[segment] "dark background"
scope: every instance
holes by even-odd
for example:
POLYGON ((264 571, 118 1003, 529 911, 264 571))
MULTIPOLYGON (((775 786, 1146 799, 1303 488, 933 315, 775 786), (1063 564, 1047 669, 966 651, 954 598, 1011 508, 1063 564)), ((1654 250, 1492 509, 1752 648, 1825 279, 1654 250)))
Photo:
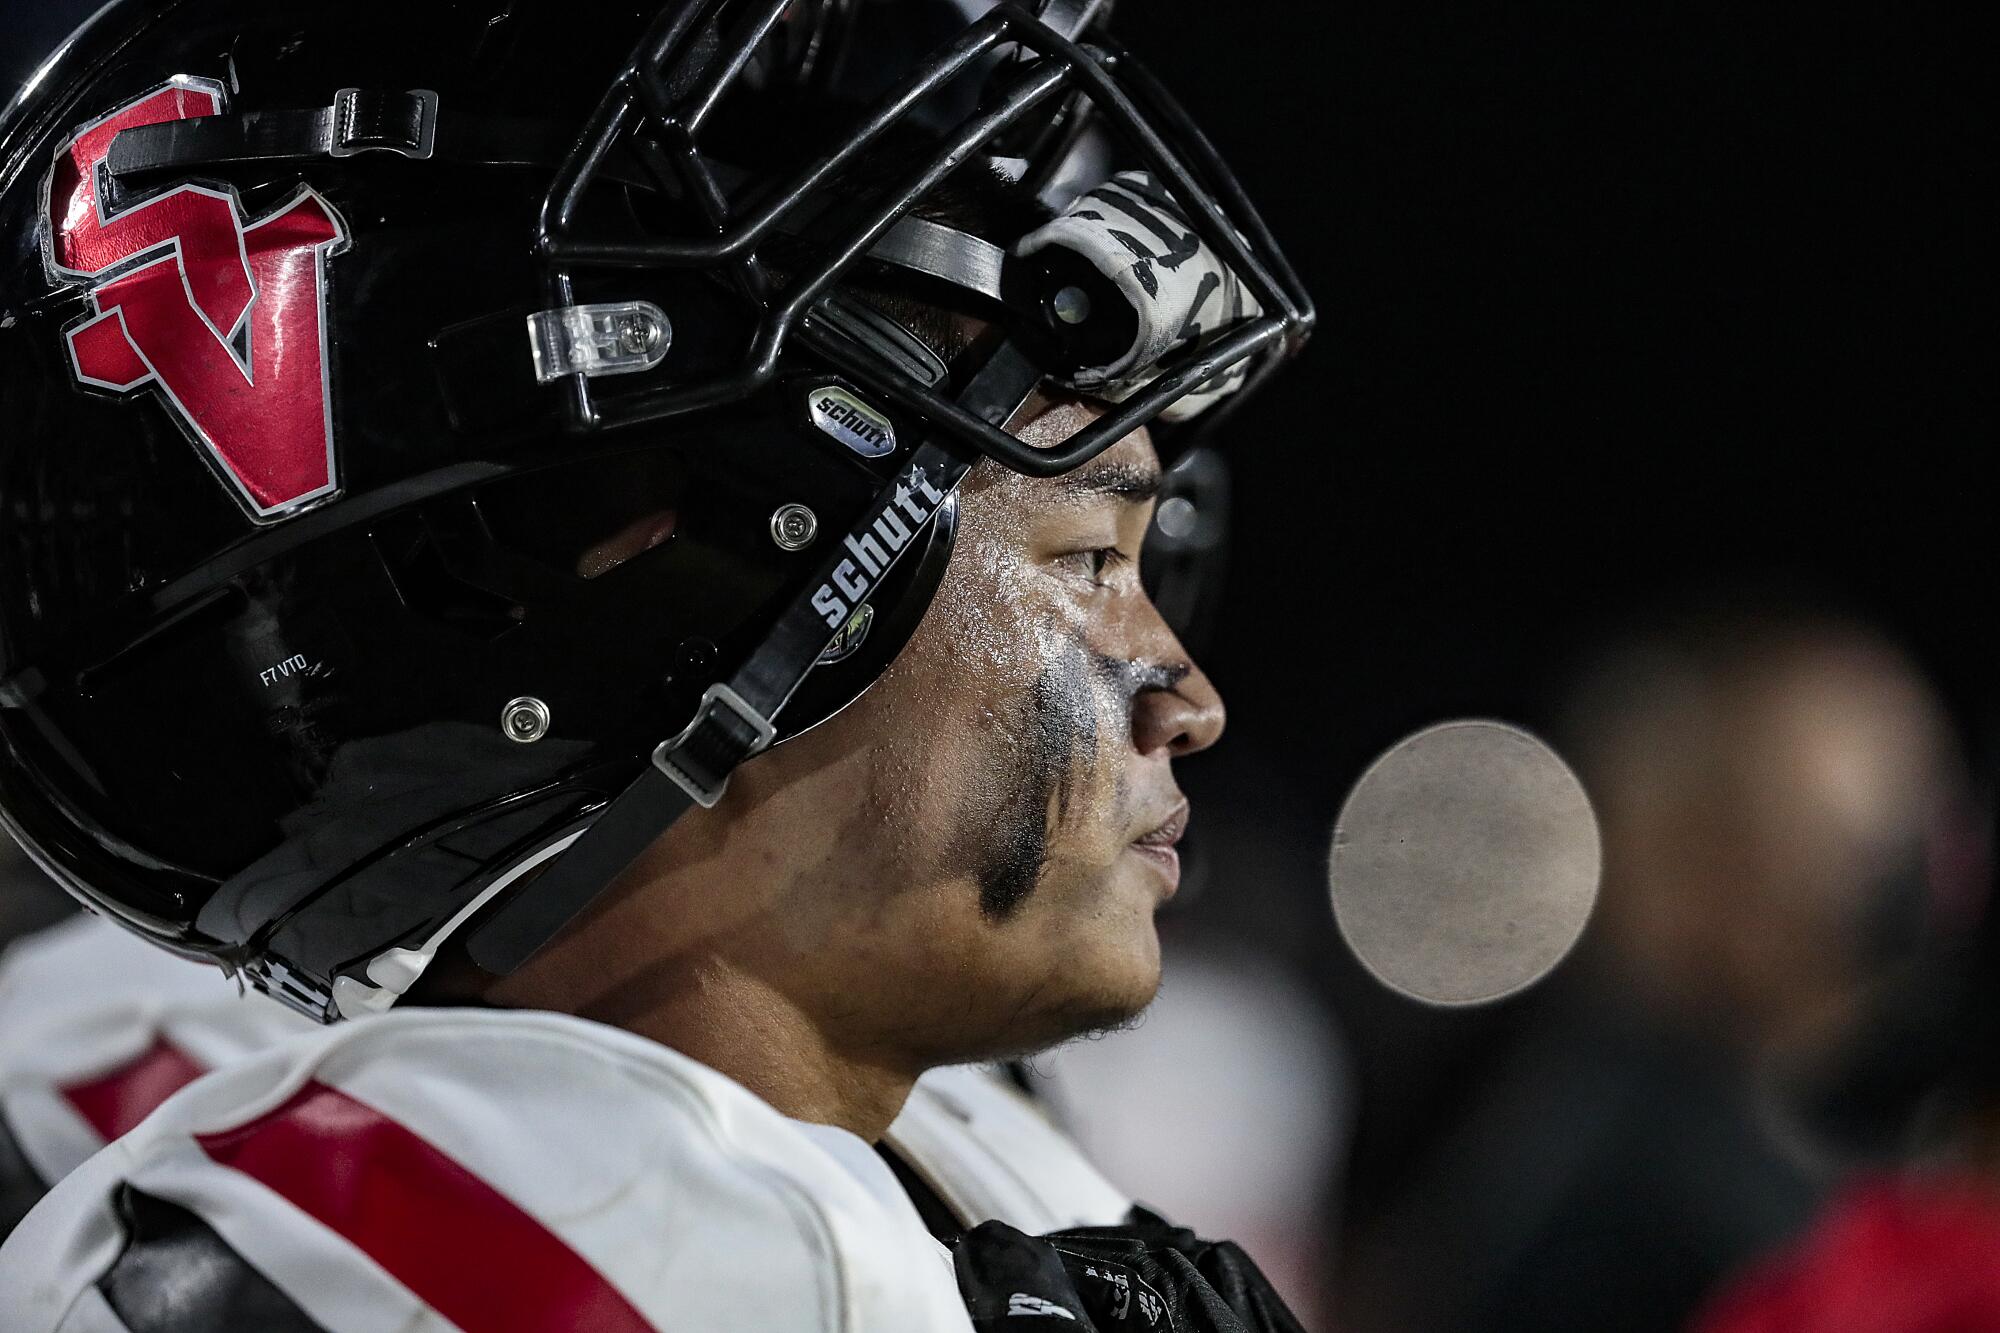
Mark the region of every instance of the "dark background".
POLYGON ((1301 366, 1235 419, 1236 525, 1225 622, 1205 658, 1232 709, 1228 742, 1187 775, 1219 862, 1257 866, 1193 906, 1204 927, 1242 933, 1321 981, 1353 1048, 1360 1108, 1344 1213, 1362 1223, 1386 1201, 1512 1016, 1508 1003, 1479 1013, 1430 1011, 1380 989, 1346 954, 1328 920, 1322 863, 1342 794, 1373 755, 1407 731, 1440 717, 1487 714, 1549 728, 1560 693, 1593 643, 1661 603, 1718 589, 1786 593, 1865 615, 1903 640, 1948 698, 1982 777, 1992 772, 1996 693, 1991 654, 1994 406, 1993 147, 1973 20, 1915 9, 1792 14, 1701 4, 1433 5, 1335 4, 1126 6, 1122 26, 1230 155, 1320 304, 1320 331, 1301 366))
MULTIPOLYGON (((1346 1212, 1363 1221, 1395 1188, 1510 1009, 1442 1014, 1391 996, 1366 978, 1341 949, 1327 911, 1322 860, 1342 793, 1376 751, 1425 721, 1476 713, 1543 727, 1580 652, 1622 620, 1679 591, 1777 582, 1861 611, 1902 637, 1954 706, 1981 772, 1990 774, 1996 694, 1990 659, 1994 310, 1993 147, 1982 96, 1988 48, 1970 17, 1912 8, 1771 13, 1737 5, 1308 3, 1219 5, 1127 0, 1119 24, 1228 152, 1318 299, 1321 329, 1304 363, 1235 420, 1237 519, 1224 622, 1206 663, 1231 703, 1230 742, 1187 774, 1220 882, 1189 909, 1196 923, 1271 950, 1322 986, 1352 1044, 1360 1107, 1346 1212)), ((15 85, 87 6, 0 3, 0 77, 15 85)))

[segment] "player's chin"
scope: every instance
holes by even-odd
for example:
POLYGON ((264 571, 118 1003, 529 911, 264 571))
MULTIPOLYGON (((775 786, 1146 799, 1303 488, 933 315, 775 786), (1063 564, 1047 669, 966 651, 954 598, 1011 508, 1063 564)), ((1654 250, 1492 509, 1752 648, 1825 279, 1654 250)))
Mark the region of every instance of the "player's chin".
POLYGON ((1161 981, 1161 947, 1154 919, 1156 892, 1144 882, 1120 884, 1105 912, 1073 935, 1072 964, 1079 979, 1089 983, 1079 988, 1079 1030, 1115 1027, 1135 1017, 1153 1001, 1161 981))

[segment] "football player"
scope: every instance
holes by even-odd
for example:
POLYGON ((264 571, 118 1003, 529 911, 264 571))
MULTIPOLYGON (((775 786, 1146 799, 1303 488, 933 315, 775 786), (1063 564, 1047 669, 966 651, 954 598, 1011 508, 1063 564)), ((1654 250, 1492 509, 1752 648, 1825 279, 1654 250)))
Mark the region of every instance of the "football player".
MULTIPOLYGON (((1187 811, 1171 763, 1217 738, 1222 706, 1139 577, 1163 466, 1304 342, 1312 308, 1217 153, 1105 26, 1100 6, 727 0, 586 12, 544 4, 355 6, 304 14, 230 0, 112 4, 65 45, 0 121, 0 436, 9 558, 0 577, 0 802, 17 837, 72 894, 165 949, 213 964, 325 1024, 199 1077, 60 1183, 0 1250, 0 1306, 20 1329, 1291 1327, 1242 1254, 1147 1216, 1036 1238, 977 1186, 941 1177, 894 1132, 927 1070, 1039 1048, 1143 1009, 1159 980, 1153 913, 1174 890, 1187 811)), ((202 1064, 162 1029, 136 1059, 202 1064)))

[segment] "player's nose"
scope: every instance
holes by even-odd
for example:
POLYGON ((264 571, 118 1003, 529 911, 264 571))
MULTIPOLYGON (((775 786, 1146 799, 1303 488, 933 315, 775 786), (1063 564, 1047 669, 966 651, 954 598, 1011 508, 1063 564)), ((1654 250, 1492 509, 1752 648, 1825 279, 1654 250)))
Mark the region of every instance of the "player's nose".
POLYGON ((1226 713, 1220 694, 1200 667, 1189 664, 1173 683, 1143 690, 1133 704, 1134 745, 1142 756, 1163 753, 1172 758, 1197 752, 1215 743, 1224 729, 1226 713))

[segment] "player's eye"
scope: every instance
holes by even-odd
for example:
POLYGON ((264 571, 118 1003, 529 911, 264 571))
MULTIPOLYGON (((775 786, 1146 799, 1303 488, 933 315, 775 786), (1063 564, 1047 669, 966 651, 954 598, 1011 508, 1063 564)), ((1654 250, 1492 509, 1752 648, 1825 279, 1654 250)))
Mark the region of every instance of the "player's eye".
POLYGON ((1109 576, 1120 566, 1130 562, 1131 558, 1115 546, 1104 546, 1074 552, 1062 557, 1062 561, 1090 580, 1094 584, 1104 587, 1109 581, 1109 576))

